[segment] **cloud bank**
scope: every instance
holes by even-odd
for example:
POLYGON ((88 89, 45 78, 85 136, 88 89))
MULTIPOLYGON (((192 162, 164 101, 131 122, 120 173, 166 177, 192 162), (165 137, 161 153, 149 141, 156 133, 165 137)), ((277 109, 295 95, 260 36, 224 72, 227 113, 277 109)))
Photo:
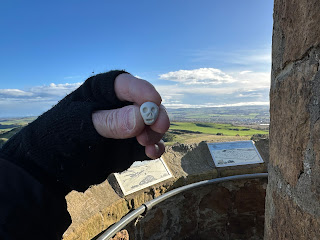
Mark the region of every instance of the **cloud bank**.
MULTIPOLYGON (((214 68, 199 68, 197 69, 187 70, 183 69, 160 74, 157 81, 154 85, 161 95, 163 100, 163 104, 168 108, 180 108, 211 107, 234 106, 257 105, 269 105, 269 97, 270 73, 266 72, 256 72, 250 69, 243 69, 237 72, 225 72, 220 69, 214 68)), ((48 85, 36 86, 26 89, 0 89, 0 117, 9 117, 39 115, 49 109, 65 96, 79 87, 82 83, 72 83, 58 84, 52 83, 48 85)))
POLYGON ((210 107, 233 106, 256 105, 269 105, 269 95, 270 73, 264 72, 255 72, 251 70, 244 70, 237 72, 223 72, 222 70, 213 68, 198 68, 200 69, 186 70, 180 70, 159 75, 159 79, 166 80, 167 84, 155 86, 162 96, 164 105, 169 108, 196 107, 210 107))
POLYGON ((175 72, 171 72, 159 75, 160 79, 172 81, 188 85, 217 85, 225 83, 231 83, 235 81, 231 76, 225 73, 218 69, 212 68, 199 68, 201 69, 189 70, 180 70, 175 72))
POLYGON ((26 90, 12 89, 0 89, 0 117, 10 117, 31 116, 35 116, 40 114, 49 109, 65 96, 79 87, 82 83, 73 83, 57 84, 51 83, 50 85, 36 86, 26 90))

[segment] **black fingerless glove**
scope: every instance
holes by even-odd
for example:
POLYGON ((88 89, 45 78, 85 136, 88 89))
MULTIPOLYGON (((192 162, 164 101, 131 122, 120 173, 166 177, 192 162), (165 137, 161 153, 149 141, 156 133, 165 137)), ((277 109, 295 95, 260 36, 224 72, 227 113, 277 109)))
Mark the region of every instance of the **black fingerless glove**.
POLYGON ((86 80, 84 84, 63 99, 55 106, 50 110, 39 117, 10 139, 1 149, 0 156, 18 165, 27 171, 42 183, 49 186, 52 190, 61 193, 66 194, 73 189, 80 191, 84 191, 91 185, 104 181, 110 173, 126 170, 135 160, 147 159, 144 153, 144 147, 140 146, 135 138, 122 140, 108 139, 101 137, 96 131, 92 122, 92 113, 97 110, 106 110, 119 108, 132 103, 119 101, 114 91, 114 81, 116 77, 125 71, 112 71, 94 76, 86 80))

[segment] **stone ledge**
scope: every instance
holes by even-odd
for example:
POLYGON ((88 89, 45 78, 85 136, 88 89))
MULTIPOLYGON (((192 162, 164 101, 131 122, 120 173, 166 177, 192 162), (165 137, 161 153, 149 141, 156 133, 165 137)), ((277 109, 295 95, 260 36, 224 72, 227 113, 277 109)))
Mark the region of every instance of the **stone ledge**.
POLYGON ((268 152, 268 141, 260 141, 255 145, 266 163, 221 168, 219 169, 215 168, 212 158, 205 142, 197 144, 177 144, 167 148, 163 158, 174 177, 150 187, 131 194, 122 198, 117 194, 111 186, 108 180, 98 185, 93 186, 83 193, 76 192, 74 191, 67 195, 68 210, 72 219, 72 223, 63 236, 63 240, 86 240, 91 239, 110 226, 118 221, 130 211, 140 206, 145 202, 149 201, 161 195, 166 192, 181 186, 187 185, 198 181, 207 180, 219 177, 252 173, 267 172, 268 152))

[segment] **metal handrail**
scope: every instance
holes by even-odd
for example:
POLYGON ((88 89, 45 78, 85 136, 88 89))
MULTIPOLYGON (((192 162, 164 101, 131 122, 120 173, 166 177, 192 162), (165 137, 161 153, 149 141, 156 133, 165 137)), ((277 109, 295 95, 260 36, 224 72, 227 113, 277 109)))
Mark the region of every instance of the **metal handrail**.
POLYGON ((132 221, 143 214, 144 215, 153 207, 159 203, 167 199, 180 193, 194 188, 211 184, 215 183, 219 183, 228 181, 245 179, 258 178, 264 178, 268 177, 268 173, 257 173, 253 174, 248 174, 231 176, 202 181, 184 186, 173 190, 166 193, 150 201, 145 203, 141 206, 123 217, 120 221, 116 223, 100 236, 97 240, 108 240, 114 236, 118 232, 126 226, 132 221))

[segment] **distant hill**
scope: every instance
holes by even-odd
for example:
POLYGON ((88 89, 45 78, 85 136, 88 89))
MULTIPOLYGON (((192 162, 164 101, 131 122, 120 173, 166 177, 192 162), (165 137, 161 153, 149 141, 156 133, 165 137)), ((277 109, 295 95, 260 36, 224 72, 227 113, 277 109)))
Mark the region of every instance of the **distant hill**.
POLYGON ((184 122, 182 121, 190 122, 199 122, 222 123, 227 123, 239 125, 248 125, 269 124, 270 121, 269 106, 240 106, 238 107, 221 107, 199 108, 193 108, 167 109, 171 122, 172 121, 184 122))
POLYGON ((22 128, 35 119, 35 117, 25 117, 21 118, 0 118, 0 148, 3 146, 5 142, 15 134, 21 130, 22 128))
POLYGON ((0 134, 0 138, 10 139, 8 138, 10 138, 15 134, 20 131, 23 127, 21 126, 16 128, 15 128, 7 132, 0 134))
POLYGON ((4 133, 0 134, 0 149, 3 146, 5 142, 15 134, 20 131, 23 127, 21 126, 19 127, 18 127, 4 133))
POLYGON ((15 124, 8 124, 4 125, 0 123, 0 129, 4 129, 13 128, 19 127, 19 125, 15 124))

